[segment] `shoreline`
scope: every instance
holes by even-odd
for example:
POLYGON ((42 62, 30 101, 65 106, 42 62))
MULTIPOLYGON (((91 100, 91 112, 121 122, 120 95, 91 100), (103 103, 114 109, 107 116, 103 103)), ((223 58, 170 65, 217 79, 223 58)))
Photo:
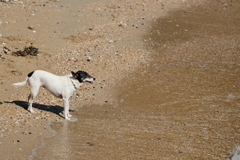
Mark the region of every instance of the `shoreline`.
POLYGON ((41 148, 45 146, 44 139, 50 138, 56 136, 57 132, 53 130, 52 130, 50 126, 52 125, 52 122, 48 122, 44 127, 44 129, 48 130, 51 134, 52 132, 52 135, 44 137, 41 137, 40 141, 41 145, 37 147, 32 149, 31 152, 32 154, 27 157, 28 160, 30 160, 35 156, 33 155, 37 154, 37 150, 40 148, 41 148))

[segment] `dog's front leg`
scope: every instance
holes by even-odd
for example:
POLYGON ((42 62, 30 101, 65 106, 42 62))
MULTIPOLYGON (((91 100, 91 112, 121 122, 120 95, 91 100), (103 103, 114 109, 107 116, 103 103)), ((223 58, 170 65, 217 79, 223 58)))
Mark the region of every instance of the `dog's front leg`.
POLYGON ((69 115, 69 99, 67 98, 62 99, 64 100, 64 116, 66 120, 70 120, 69 115))

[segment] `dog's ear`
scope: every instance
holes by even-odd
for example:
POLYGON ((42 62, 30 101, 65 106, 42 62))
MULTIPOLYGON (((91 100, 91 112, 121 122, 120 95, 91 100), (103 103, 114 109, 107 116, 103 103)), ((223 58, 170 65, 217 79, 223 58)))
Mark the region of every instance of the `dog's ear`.
POLYGON ((78 76, 78 74, 73 72, 74 71, 71 71, 72 75, 76 80, 78 76))

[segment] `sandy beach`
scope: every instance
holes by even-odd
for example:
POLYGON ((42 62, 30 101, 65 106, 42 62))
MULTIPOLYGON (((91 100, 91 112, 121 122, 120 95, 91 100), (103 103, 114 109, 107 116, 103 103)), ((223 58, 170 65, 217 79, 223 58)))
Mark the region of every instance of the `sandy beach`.
POLYGON ((211 2, 204 0, 138 0, 32 0, 0 0, 0 114, 0 159, 62 159, 213 159, 229 159, 229 155, 239 143, 240 125, 240 89, 239 85, 240 43, 240 3, 236 0, 222 0, 211 2), (58 75, 68 75, 72 71, 85 70, 97 79, 94 84, 85 84, 72 96, 70 104, 70 110, 78 119, 77 124, 63 122, 62 107, 62 100, 55 97, 45 90, 41 89, 33 105, 35 113, 31 114, 27 109, 27 98, 29 94, 29 87, 14 88, 11 84, 17 82, 23 81, 28 73, 35 70, 45 70, 58 75), (59 135, 66 136, 65 128, 71 132, 69 142, 72 147, 69 152, 62 155, 47 152, 53 146, 63 145, 68 142, 62 141, 60 145, 59 135), (15 56, 14 53, 30 46, 37 48, 39 52, 37 56, 15 56), (34 149, 42 145, 42 138, 47 136, 45 147, 36 151, 33 157, 29 157, 34 149), (57 132, 56 136, 52 136, 51 129, 57 132), (78 140, 80 144, 70 143, 78 140), (80 135, 78 139, 71 135, 80 135))

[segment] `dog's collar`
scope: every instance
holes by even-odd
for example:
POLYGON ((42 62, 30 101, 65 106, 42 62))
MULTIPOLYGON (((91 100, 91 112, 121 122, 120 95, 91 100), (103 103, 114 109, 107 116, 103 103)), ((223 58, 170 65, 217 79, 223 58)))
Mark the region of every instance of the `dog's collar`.
POLYGON ((73 85, 76 90, 78 89, 70 77, 70 81, 71 81, 73 85))

